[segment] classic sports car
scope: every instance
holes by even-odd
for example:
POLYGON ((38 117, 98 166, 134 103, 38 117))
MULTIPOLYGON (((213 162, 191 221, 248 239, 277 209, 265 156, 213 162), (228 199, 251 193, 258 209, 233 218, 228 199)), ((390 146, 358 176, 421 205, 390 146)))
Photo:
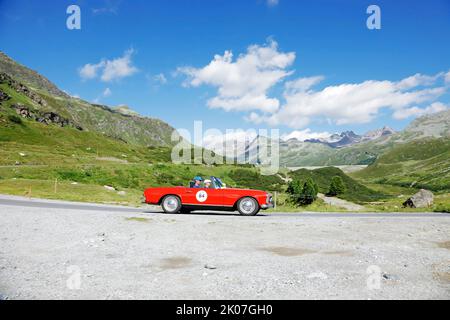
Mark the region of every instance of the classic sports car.
POLYGON ((202 187, 198 188, 194 188, 191 182, 191 187, 169 187, 149 188, 144 191, 145 203, 156 205, 161 205, 165 213, 176 213, 178 212, 185 213, 196 210, 237 211, 242 215, 251 216, 256 215, 259 211, 274 207, 272 195, 264 191, 234 188, 226 188, 220 179, 215 177, 211 177, 211 186, 207 188, 202 187))

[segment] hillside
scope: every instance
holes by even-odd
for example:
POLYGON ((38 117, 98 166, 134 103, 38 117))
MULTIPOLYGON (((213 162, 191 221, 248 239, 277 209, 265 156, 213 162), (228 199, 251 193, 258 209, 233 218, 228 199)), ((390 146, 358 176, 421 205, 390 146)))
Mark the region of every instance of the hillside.
POLYGON ((67 94, 60 90, 52 83, 46 78, 41 75, 35 71, 28 68, 22 65, 15 61, 4 53, 0 51, 0 72, 5 73, 13 77, 17 80, 21 82, 25 83, 35 90, 40 90, 62 98, 70 98, 67 94))
POLYGON ((335 176, 340 176, 342 179, 346 187, 346 192, 338 197, 353 202, 360 203, 377 201, 388 196, 384 194, 370 189, 348 176, 340 169, 333 167, 328 167, 312 170, 301 169, 289 173, 290 177, 294 179, 298 179, 305 182, 307 178, 312 178, 317 184, 319 188, 319 192, 326 194, 329 189, 331 178, 335 176))
POLYGON ((0 96, 4 96, 0 101, 3 100, 1 112, 6 113, 17 112, 18 108, 30 113, 52 113, 81 129, 85 131, 94 131, 113 138, 132 144, 147 146, 172 146, 171 137, 172 133, 175 129, 161 120, 140 116, 131 112, 124 112, 124 108, 113 109, 106 106, 92 104, 77 98, 70 97, 59 89, 47 79, 36 72, 17 63, 3 53, 0 53, 0 96))
POLYGON ((363 170, 352 174, 352 176, 358 179, 373 183, 384 184, 406 187, 423 188, 435 191, 450 191, 450 139, 446 138, 435 139, 433 138, 424 138, 426 139, 417 140, 402 144, 397 145, 379 157, 375 163, 363 170))

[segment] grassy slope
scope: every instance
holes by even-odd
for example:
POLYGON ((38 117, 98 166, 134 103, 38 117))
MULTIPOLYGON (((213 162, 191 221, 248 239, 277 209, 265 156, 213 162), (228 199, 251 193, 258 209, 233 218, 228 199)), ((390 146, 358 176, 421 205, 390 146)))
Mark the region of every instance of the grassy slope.
POLYGON ((423 188, 435 191, 447 192, 450 191, 450 140, 445 138, 439 139, 433 139, 429 138, 398 145, 383 155, 372 165, 361 171, 352 174, 353 177, 371 183, 386 184, 405 187, 423 188))
POLYGON ((377 201, 387 197, 387 195, 381 192, 370 189, 348 176, 340 169, 333 167, 329 167, 325 168, 322 168, 310 171, 311 170, 302 169, 292 172, 290 176, 304 181, 308 178, 312 178, 319 186, 319 192, 326 194, 329 189, 330 181, 333 176, 340 176, 343 180, 346 187, 346 192, 338 197, 346 200, 358 203, 377 201))

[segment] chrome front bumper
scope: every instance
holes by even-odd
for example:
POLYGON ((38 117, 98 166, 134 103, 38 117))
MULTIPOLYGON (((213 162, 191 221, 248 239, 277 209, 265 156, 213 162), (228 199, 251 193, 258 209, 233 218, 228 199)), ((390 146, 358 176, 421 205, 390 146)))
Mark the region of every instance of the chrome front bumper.
POLYGON ((274 208, 275 207, 273 199, 273 196, 269 194, 268 194, 266 202, 266 204, 262 205, 261 204, 261 209, 266 210, 272 208, 274 208))
POLYGON ((272 203, 268 203, 270 204, 265 204, 261 206, 261 209, 266 210, 272 208, 274 208, 274 204, 272 203))

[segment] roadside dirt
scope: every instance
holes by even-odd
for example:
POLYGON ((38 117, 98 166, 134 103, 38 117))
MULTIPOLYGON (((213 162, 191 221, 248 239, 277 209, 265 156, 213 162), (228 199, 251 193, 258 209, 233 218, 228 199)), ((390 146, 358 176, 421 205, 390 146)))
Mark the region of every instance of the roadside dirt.
POLYGON ((337 207, 345 209, 349 211, 363 211, 367 209, 365 207, 348 201, 334 197, 328 197, 323 194, 318 194, 318 197, 321 199, 327 204, 337 207))

